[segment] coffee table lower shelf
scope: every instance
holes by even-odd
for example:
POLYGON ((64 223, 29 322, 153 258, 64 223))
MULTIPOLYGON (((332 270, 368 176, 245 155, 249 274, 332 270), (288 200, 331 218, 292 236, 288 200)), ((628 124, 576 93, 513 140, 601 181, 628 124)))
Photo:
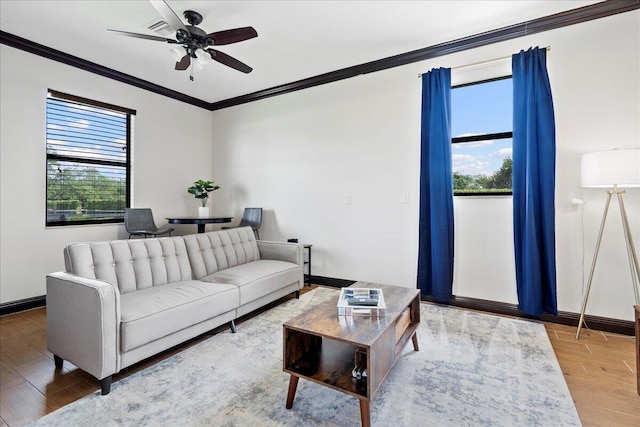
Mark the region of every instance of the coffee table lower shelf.
MULTIPOLYGON (((355 355, 357 349, 364 353, 365 349, 346 343, 320 337, 312 336, 311 340, 316 343, 313 347, 285 369, 286 372, 343 392, 358 398, 367 397, 367 378, 356 381, 351 374, 354 367, 355 355)), ((297 335, 302 333, 295 331, 289 331, 289 340, 295 340, 297 335)))
POLYGON ((387 309, 387 316, 380 319, 366 318, 353 318, 337 315, 335 303, 331 302, 313 309, 308 313, 291 320, 283 325, 284 341, 283 370, 291 375, 286 404, 287 410, 292 408, 299 379, 302 378, 347 394, 359 399, 362 427, 370 427, 370 401, 375 395, 382 382, 410 339, 412 339, 414 350, 419 351, 417 337, 415 333, 420 320, 419 307, 419 293, 415 290, 392 287, 383 287, 388 306, 391 299, 392 310, 387 309), (367 376, 357 380, 351 375, 355 364, 362 364, 367 369, 367 376))

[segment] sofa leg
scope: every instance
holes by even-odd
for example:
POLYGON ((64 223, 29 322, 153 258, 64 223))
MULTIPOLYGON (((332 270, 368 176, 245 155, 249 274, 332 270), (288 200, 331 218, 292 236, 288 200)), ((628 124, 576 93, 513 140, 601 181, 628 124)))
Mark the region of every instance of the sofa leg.
POLYGON ((298 290, 299 291, 295 291, 295 298, 298 299, 299 299, 300 295, 300 291, 298 290))
POLYGON ((54 361, 56 369, 62 369, 63 365, 63 359, 60 357, 56 355, 54 355, 54 361))
POLYGON ((232 333, 236 333, 237 330, 236 327, 234 320, 233 319, 230 323, 230 329, 232 333))
POLYGON ((112 379, 112 375, 107 377, 100 380, 101 388, 101 395, 108 395, 110 392, 111 385, 112 379))

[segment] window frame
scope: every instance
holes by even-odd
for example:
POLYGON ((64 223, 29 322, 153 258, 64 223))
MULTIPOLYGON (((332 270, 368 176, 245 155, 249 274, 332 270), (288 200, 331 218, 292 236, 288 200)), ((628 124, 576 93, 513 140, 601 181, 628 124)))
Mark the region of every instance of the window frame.
MULTIPOLYGON (((451 137, 451 144, 471 142, 502 139, 513 139, 513 131, 509 131, 507 132, 501 132, 459 137, 451 137)), ((458 192, 454 189, 453 193, 454 197, 458 196, 462 197, 505 196, 513 196, 513 191, 505 192, 492 191, 474 192, 458 192)), ((451 90, 459 88, 494 82, 508 79, 512 79, 512 74, 478 81, 452 86, 451 90)), ((452 169, 452 178, 454 173, 452 169)))
POLYGON ((46 105, 45 134, 45 150, 46 154, 45 169, 45 177, 46 181, 45 194, 45 227, 50 227, 105 224, 124 223, 124 212, 122 218, 100 219, 68 220, 48 220, 49 188, 49 165, 51 160, 71 162, 86 165, 107 166, 124 167, 126 178, 125 208, 131 207, 131 174, 132 116, 136 116, 136 110, 131 109, 69 94, 50 89, 48 89, 46 105), (90 159, 68 155, 49 153, 48 144, 48 140, 49 118, 48 114, 49 100, 52 98, 87 106, 120 113, 126 115, 126 142, 125 146, 126 156, 126 163, 111 160, 99 159, 90 159))

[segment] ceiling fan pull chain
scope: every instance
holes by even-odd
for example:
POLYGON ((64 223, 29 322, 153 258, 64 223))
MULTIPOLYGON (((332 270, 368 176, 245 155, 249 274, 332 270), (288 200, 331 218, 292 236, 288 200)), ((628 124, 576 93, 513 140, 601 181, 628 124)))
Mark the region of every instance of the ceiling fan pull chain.
POLYGON ((190 68, 190 77, 189 77, 192 82, 194 81, 194 75, 193 77, 194 68, 195 68, 193 64, 190 68))

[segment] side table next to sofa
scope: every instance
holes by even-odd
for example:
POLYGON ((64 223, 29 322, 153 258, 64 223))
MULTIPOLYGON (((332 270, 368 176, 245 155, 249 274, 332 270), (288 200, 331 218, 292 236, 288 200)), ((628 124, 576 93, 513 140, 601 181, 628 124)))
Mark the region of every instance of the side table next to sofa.
POLYGON ((307 284, 311 285, 311 256, 312 244, 303 244, 304 251, 307 252, 307 256, 305 260, 304 261, 304 265, 307 265, 307 274, 304 274, 304 283, 307 284))

